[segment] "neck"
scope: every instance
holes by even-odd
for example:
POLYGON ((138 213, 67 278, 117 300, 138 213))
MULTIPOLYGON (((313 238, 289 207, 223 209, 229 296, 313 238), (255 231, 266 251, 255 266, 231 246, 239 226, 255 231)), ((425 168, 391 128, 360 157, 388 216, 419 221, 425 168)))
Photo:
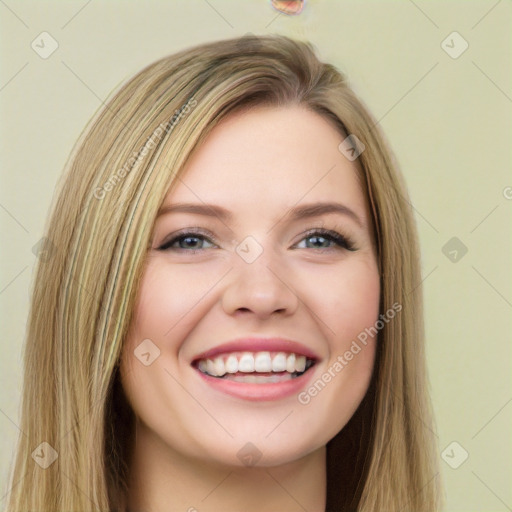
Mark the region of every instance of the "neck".
POLYGON ((140 423, 136 421, 136 440, 130 464, 130 486, 128 498, 130 512, 169 512, 173 511, 194 512, 238 512, 242 509, 246 512, 302 512, 306 510, 313 512, 324 512, 326 499, 326 450, 325 446, 295 461, 278 466, 260 467, 228 466, 188 457, 172 449, 157 436, 140 423))

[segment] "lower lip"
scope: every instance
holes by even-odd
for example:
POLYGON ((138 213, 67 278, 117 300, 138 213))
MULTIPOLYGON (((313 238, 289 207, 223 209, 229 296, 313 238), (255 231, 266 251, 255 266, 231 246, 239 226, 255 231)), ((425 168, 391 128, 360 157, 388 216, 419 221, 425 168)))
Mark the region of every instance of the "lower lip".
POLYGON ((204 380, 208 384, 213 388, 229 395, 252 401, 270 401, 282 399, 298 393, 304 388, 311 378, 314 372, 314 365, 302 375, 286 381, 275 383, 261 383, 263 384, 237 382, 213 377, 206 374, 195 368, 195 370, 204 380))

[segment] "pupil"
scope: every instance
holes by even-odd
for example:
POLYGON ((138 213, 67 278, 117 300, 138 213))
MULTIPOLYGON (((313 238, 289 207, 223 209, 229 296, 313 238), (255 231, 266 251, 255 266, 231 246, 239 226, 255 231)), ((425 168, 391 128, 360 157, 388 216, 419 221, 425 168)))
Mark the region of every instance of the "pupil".
POLYGON ((192 247, 194 244, 194 239, 197 242, 198 239, 195 237, 186 237, 186 238, 182 240, 188 245, 189 245, 189 242, 192 241, 192 247))
MULTIPOLYGON (((316 236, 309 238, 312 240, 317 240, 315 241, 321 240, 325 241, 325 238, 317 236, 316 236)), ((314 243, 313 245, 318 245, 314 243)), ((321 242, 320 243, 321 245, 321 242)))

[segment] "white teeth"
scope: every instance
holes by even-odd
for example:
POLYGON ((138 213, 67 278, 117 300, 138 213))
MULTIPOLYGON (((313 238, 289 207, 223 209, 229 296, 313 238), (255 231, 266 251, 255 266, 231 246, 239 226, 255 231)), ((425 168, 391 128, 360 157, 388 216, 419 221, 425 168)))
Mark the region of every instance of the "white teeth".
POLYGON ((303 372, 305 369, 306 364, 306 360, 305 356, 299 356, 296 358, 295 365, 295 370, 298 372, 303 372))
POLYGON ((253 355, 250 353, 246 353, 242 355, 238 364, 238 370, 241 372, 249 373, 254 372, 254 364, 255 364, 253 355))
POLYGON ((281 352, 282 353, 279 353, 273 358, 272 363, 272 371, 275 372, 281 372, 286 371, 287 363, 287 359, 286 354, 281 352))
POLYGON ((295 371, 295 354, 290 354, 287 358, 286 370, 290 373, 296 372, 295 371))
POLYGON ((225 374, 226 373, 225 366, 224 362, 222 357, 218 357, 214 359, 214 368, 217 376, 221 376, 225 374))
POLYGON ((256 372, 268 372, 272 371, 272 361, 269 352, 261 352, 256 355, 254 362, 254 368, 256 372))
POLYGON ((225 368, 227 373, 237 373, 238 371, 238 361, 235 355, 230 355, 227 359, 225 364, 225 368))
POLYGON ((214 364, 212 360, 211 359, 207 359, 206 362, 206 371, 211 375, 216 375, 216 372, 214 364))
MULTIPOLYGON (((269 351, 255 353, 243 352, 238 360, 236 354, 230 354, 225 360, 223 355, 212 359, 204 359, 199 361, 198 366, 199 370, 210 375, 219 377, 226 376, 226 378, 231 377, 225 374, 234 374, 239 372, 248 373, 268 373, 273 372, 278 373, 287 372, 290 374, 297 372, 301 373, 305 371, 307 362, 307 358, 303 355, 289 354, 282 352, 277 353, 272 357, 269 351)), ((242 382, 252 382, 252 376, 237 376, 234 380, 242 382), (242 378, 247 380, 240 381, 238 377, 242 378)), ((257 382, 278 382, 277 380, 262 380, 262 376, 258 376, 257 382)), ((271 379, 275 377, 281 378, 283 376, 267 376, 271 379)))

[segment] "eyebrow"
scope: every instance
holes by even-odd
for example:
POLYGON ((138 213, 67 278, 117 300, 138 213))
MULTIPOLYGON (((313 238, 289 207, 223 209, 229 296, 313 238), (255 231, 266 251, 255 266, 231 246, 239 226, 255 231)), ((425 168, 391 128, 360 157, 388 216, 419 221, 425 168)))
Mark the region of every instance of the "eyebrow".
MULTIPOLYGON (((290 209, 289 212, 282 217, 288 216, 293 221, 329 214, 337 213, 348 217, 355 221, 361 228, 365 228, 365 224, 359 216, 350 208, 340 203, 332 202, 318 202, 299 206, 290 209)), ((172 213, 188 213, 213 217, 214 216, 224 221, 230 221, 234 218, 234 214, 221 206, 209 204, 181 203, 169 205, 161 207, 157 214, 157 218, 162 215, 172 213)))

